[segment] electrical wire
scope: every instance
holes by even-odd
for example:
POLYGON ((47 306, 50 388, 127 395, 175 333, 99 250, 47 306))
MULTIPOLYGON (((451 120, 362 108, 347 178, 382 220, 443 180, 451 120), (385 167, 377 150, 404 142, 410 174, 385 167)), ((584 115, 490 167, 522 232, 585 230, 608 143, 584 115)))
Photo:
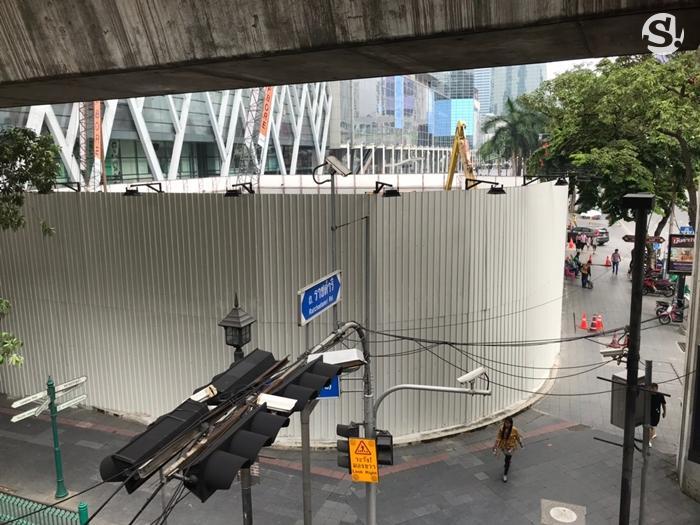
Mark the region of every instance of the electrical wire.
POLYGON ((149 524, 152 525, 162 525, 167 519, 167 518, 177 505, 191 493, 189 491, 185 491, 185 487, 183 482, 181 482, 172 494, 170 499, 163 509, 162 513, 149 524))
MULTIPOLYGON (((451 346, 459 353, 483 367, 498 373, 508 376, 518 378, 522 378, 534 380, 548 380, 553 378, 551 377, 528 377, 521 375, 513 374, 491 366, 479 361, 478 359, 464 350, 457 347, 451 346)), ((585 370, 567 375, 557 376, 556 379, 564 379, 579 376, 603 367, 604 366, 615 360, 614 358, 606 361, 596 363, 585 370)), ((503 363, 504 366, 511 366, 517 368, 521 368, 521 365, 512 365, 507 363, 503 363)), ((461 371, 466 373, 468 370, 460 368, 461 371)), ((549 370, 551 370, 555 367, 550 367, 549 370)))
MULTIPOLYGON (((467 325, 475 323, 493 320, 520 314, 547 305, 551 303, 567 297, 575 288, 565 291, 562 295, 539 304, 530 306, 522 309, 485 318, 468 320, 455 323, 441 324, 410 328, 383 329, 384 332, 400 332, 452 327, 467 325)), ((436 316, 427 318, 398 321, 402 323, 412 323, 429 320, 438 319, 446 316, 436 316)), ((589 280, 594 282, 606 275, 606 271, 597 277, 589 280)), ((464 316, 470 315, 474 312, 465 312, 461 314, 453 314, 464 316)), ((504 305, 497 305, 496 308, 504 305)))
MULTIPOLYGON (((609 390, 592 392, 585 392, 568 394, 550 393, 546 393, 517 388, 501 384, 494 381, 489 376, 489 383, 503 388, 536 395, 546 396, 567 397, 572 397, 597 395, 610 392, 609 390)), ((465 373, 467 370, 460 367, 430 350, 428 351, 448 364, 465 373)), ((546 380, 556 379, 558 378, 546 378, 546 380)), ((582 375, 580 373, 574 375, 582 375)), ((602 364, 608 364, 607 362, 602 364)), ((583 373, 589 372, 587 371, 583 373)))
MULTIPOLYGON (((627 325, 580 336, 574 336, 546 339, 518 341, 480 342, 470 342, 452 341, 440 339, 434 339, 403 335, 391 334, 398 340, 431 343, 462 346, 495 347, 519 347, 542 346, 553 344, 570 342, 580 340, 592 339, 598 337, 613 335, 627 329, 627 325)), ((364 331, 380 335, 386 335, 386 332, 363 327, 364 331)), ((657 315, 641 321, 641 325, 658 319, 657 315)))
MULTIPOLYGON (((548 380, 553 378, 551 377, 526 377, 522 375, 512 374, 489 366, 481 362, 472 355, 457 347, 451 346, 454 349, 464 356, 481 366, 494 372, 513 377, 535 380, 548 380)), ((562 379, 579 376, 602 367, 606 365, 614 359, 611 360, 595 363, 595 365, 583 371, 563 376, 557 376, 556 379, 562 379)), ((431 349, 425 348, 425 350, 444 362, 445 362, 461 372, 466 373, 470 371, 450 361, 436 353, 431 349)), ((516 365, 510 365, 506 364, 506 366, 518 366, 516 365)))
POLYGON ((149 496, 143 504, 136 514, 130 521, 127 525, 133 525, 138 517, 139 517, 150 503, 160 491, 168 482, 161 482, 158 486, 149 496))

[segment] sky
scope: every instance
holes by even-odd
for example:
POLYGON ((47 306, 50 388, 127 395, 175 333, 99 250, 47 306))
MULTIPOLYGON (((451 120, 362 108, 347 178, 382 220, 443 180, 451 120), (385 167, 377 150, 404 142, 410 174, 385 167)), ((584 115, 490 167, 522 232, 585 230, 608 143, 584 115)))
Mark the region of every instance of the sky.
POLYGON ((583 65, 587 67, 593 67, 597 63, 598 59, 585 59, 581 60, 571 60, 547 63, 547 81, 562 73, 570 69, 572 69, 577 65, 583 65))

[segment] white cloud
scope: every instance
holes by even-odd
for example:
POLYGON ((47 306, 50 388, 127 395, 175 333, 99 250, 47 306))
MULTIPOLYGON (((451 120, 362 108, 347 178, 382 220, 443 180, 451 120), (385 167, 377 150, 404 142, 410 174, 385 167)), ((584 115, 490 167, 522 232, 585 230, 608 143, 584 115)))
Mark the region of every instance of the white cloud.
POLYGON ((566 71, 573 69, 575 66, 580 65, 587 68, 594 68, 599 59, 583 59, 581 60, 571 60, 547 63, 546 67, 547 69, 547 80, 551 80, 558 75, 566 71))

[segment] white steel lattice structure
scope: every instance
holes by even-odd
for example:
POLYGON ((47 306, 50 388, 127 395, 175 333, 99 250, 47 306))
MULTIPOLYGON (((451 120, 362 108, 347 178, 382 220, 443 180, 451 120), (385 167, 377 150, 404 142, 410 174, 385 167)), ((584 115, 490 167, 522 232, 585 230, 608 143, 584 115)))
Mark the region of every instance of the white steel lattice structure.
MULTIPOLYGON (((297 174, 300 148, 305 141, 313 148, 313 159, 316 164, 323 162, 327 145, 332 98, 326 82, 309 84, 273 87, 268 129, 260 148, 259 157, 254 158, 252 173, 246 171, 246 163, 234 166, 234 144, 244 144, 246 123, 253 117, 258 124, 261 116, 252 116, 249 108, 250 90, 229 90, 200 94, 165 95, 169 112, 169 134, 168 141, 172 141, 172 150, 166 166, 158 157, 152 136, 153 132, 146 114, 149 107, 145 97, 122 100, 107 100, 103 102, 102 141, 103 151, 107 151, 114 134, 115 117, 121 104, 128 106, 128 113, 147 161, 150 174, 155 181, 173 181, 178 178, 183 144, 188 137, 192 107, 195 103, 206 106, 208 134, 216 145, 219 159, 218 176, 224 178, 237 173, 240 182, 244 178, 257 182, 261 175, 265 175, 269 156, 276 158, 276 171, 283 175, 297 174), (284 155, 284 147, 291 148, 291 155, 284 155), (284 123, 286 134, 280 133, 284 123)), ((95 189, 99 181, 95 181, 93 166, 88 181, 81 180, 81 168, 80 153, 76 147, 79 134, 81 103, 70 104, 67 114, 60 115, 53 105, 31 106, 26 117, 26 127, 39 132, 44 128, 50 133, 59 148, 68 182, 86 182, 87 189, 95 189)), ((259 110, 252 107, 252 114, 259 110)))

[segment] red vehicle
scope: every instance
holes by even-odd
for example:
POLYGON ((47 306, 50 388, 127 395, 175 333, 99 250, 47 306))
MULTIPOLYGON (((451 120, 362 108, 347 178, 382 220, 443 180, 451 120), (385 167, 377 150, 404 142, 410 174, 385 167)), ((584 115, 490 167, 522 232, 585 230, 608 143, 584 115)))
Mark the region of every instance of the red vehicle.
POLYGON ((651 277, 645 277, 643 283, 642 295, 662 295, 666 297, 672 297, 675 293, 675 284, 666 279, 655 279, 651 277))

